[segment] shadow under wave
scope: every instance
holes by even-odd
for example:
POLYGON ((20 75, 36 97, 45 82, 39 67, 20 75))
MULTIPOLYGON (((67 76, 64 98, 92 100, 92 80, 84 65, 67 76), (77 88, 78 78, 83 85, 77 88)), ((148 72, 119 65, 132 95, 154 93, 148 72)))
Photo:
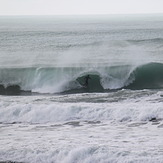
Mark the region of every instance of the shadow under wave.
POLYGON ((5 88, 1 83, 0 86, 0 95, 32 95, 32 91, 26 91, 20 89, 22 88, 18 85, 10 85, 5 88))

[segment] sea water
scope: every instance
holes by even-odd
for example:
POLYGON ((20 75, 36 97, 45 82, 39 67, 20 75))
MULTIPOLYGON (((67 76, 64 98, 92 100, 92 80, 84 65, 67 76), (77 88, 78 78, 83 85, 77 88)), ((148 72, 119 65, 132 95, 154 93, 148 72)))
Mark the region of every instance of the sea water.
POLYGON ((118 15, 116 16, 3 16, 0 17, 0 131, 0 161, 39 163, 120 163, 163 163, 163 157, 163 71, 163 15, 118 15), (88 85, 85 85, 85 77, 89 75, 88 85))

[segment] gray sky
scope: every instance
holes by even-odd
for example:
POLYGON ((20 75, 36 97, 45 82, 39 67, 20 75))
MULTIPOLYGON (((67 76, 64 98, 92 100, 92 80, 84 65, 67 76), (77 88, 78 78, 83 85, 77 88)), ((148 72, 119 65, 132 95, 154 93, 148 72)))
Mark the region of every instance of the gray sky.
POLYGON ((69 15, 78 14, 120 14, 141 13, 163 13, 163 0, 0 0, 0 15, 66 15, 71 14, 69 15))

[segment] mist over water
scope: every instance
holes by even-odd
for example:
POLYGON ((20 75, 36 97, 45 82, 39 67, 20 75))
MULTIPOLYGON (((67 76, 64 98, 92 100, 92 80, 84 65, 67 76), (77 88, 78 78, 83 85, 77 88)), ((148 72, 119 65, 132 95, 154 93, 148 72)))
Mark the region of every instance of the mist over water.
POLYGON ((26 16, 0 17, 0 134, 0 162, 5 161, 37 163, 53 162, 58 163, 147 163, 163 162, 163 145, 162 140, 163 118, 163 56, 163 16, 159 15, 135 15, 101 16, 26 16), (86 83, 86 78, 89 74, 89 79, 86 83))

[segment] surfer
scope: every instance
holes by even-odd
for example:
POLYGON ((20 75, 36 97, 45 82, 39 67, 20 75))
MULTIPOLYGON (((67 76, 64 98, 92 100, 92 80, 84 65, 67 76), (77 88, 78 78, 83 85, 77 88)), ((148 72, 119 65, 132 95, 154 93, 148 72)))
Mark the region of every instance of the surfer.
POLYGON ((89 75, 88 74, 85 78, 85 84, 83 85, 88 86, 88 81, 91 79, 89 75))

